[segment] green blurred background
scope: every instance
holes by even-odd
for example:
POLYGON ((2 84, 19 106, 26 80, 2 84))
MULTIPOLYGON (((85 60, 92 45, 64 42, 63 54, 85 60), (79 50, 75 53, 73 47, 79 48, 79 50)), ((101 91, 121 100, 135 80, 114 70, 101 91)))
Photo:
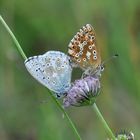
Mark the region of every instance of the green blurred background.
MULTIPOLYGON (((85 24, 90 23, 96 30, 98 47, 100 47, 102 59, 102 61, 116 53, 119 53, 119 58, 109 62, 106 66, 101 79, 102 88, 101 93, 97 101, 97 104, 106 120, 115 134, 121 130, 133 131, 136 140, 140 139, 140 66, 140 0, 107 0, 105 1, 99 0, 33 0, 29 1, 25 0, 0 0, 0 13, 12 30, 16 36, 27 56, 42 54, 49 50, 59 50, 67 53, 67 47, 74 34, 85 24)), ((24 66, 23 59, 15 48, 15 45, 9 35, 0 23, 0 140, 75 140, 77 139, 63 115, 49 95, 46 89, 30 76, 24 66), (40 103, 45 100, 47 103, 40 103)), ((83 107, 77 108, 73 107, 66 110, 75 124, 83 140, 105 140, 107 136, 101 123, 97 118, 91 107, 83 107)), ((73 80, 79 78, 81 74, 78 69, 73 71, 73 80)))

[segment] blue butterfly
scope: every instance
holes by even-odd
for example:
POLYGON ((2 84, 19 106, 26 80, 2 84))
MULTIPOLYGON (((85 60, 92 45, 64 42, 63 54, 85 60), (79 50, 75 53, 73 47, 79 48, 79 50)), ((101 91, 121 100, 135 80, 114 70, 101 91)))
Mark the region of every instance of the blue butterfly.
POLYGON ((29 73, 38 81, 43 85, 49 89, 54 92, 57 97, 63 97, 65 94, 69 89, 71 85, 71 78, 72 68, 70 64, 70 57, 61 52, 57 51, 49 51, 45 53, 45 54, 37 56, 30 57, 26 60, 25 61, 25 65, 29 73))

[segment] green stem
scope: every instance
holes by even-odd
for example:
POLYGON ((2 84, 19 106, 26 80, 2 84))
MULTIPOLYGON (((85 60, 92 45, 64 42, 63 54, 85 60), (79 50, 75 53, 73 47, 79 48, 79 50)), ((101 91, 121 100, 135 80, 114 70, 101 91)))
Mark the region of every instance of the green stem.
POLYGON ((52 92, 49 90, 48 91, 52 97, 54 101, 55 101, 59 108, 63 113, 70 124, 73 130, 74 131, 78 138, 78 140, 81 140, 81 138, 74 124, 67 113, 61 105, 59 101, 54 98, 56 97, 54 97, 52 92))
MULTIPOLYGON (((79 140, 81 140, 81 138, 75 126, 70 118, 64 109, 59 102, 53 95, 53 93, 48 89, 49 94, 50 94, 54 101, 62 112, 63 112, 65 116, 70 124, 72 129, 75 133, 78 139, 79 140)), ((8 33, 9 33, 13 40, 16 45, 17 48, 19 52, 22 56, 25 61, 27 58, 27 57, 24 52, 22 48, 14 35, 4 20, 0 14, 0 21, 6 29, 8 33)))
POLYGON ((113 133, 106 122, 98 108, 96 104, 94 102, 93 106, 92 106, 95 112, 102 123, 104 127, 106 130, 106 131, 108 134, 112 139, 112 140, 116 140, 116 139, 113 133))

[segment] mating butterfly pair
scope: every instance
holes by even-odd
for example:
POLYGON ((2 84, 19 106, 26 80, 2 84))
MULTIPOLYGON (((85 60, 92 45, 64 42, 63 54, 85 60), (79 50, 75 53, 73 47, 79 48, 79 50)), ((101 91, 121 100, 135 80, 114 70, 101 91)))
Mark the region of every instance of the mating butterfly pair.
POLYGON ((74 37, 69 44, 68 48, 68 55, 58 51, 49 51, 42 55, 30 57, 25 61, 25 65, 30 74, 38 81, 49 89, 55 92, 56 96, 58 97, 62 97, 69 89, 71 85, 71 79, 72 67, 76 66, 82 68, 85 72, 85 74, 90 75, 96 75, 100 74, 101 70, 101 59, 98 48, 96 46, 95 33, 93 28, 90 24, 86 24, 88 25, 83 26, 80 30, 74 37))

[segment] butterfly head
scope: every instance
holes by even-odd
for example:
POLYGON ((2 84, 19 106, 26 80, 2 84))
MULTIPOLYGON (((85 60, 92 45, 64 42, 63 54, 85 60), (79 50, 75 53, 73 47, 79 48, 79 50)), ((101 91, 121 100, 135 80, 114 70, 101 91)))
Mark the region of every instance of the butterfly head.
POLYGON ((89 75, 90 76, 97 77, 101 77, 101 74, 104 70, 104 65, 100 64, 102 65, 99 65, 95 68, 97 69, 93 69, 92 67, 85 70, 82 76, 83 77, 84 75, 84 77, 89 75))
POLYGON ((89 75, 92 75, 100 77, 102 72, 104 71, 105 65, 107 62, 119 56, 117 55, 119 54, 116 54, 112 56, 104 61, 95 68, 97 69, 92 69, 90 74, 89 72, 89 75))
POLYGON ((100 65, 96 68, 95 72, 94 72, 97 77, 101 77, 101 74, 104 70, 104 65, 100 64, 102 65, 100 65))

